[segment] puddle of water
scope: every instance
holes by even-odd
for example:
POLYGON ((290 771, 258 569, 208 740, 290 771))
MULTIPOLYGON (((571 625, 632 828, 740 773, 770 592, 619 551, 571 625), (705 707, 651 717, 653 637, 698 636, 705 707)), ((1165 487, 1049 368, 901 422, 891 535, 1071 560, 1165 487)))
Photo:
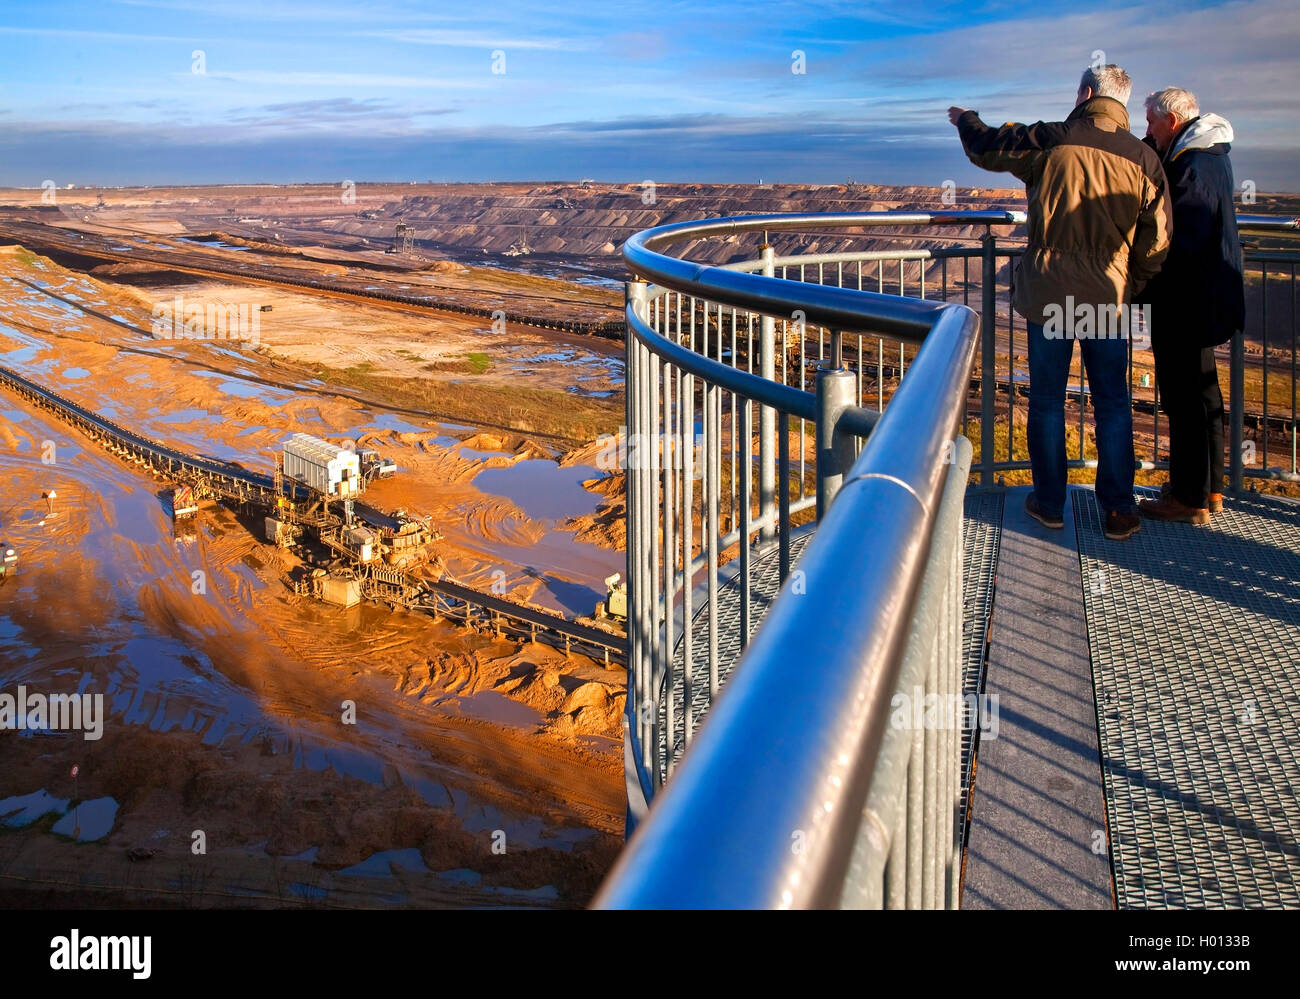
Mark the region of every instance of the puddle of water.
POLYGON ((479 885, 482 880, 482 876, 478 872, 468 869, 463 868, 442 872, 438 872, 437 877, 440 879, 449 881, 460 884, 471 885, 479 885))
POLYGON ((9 828, 19 828, 27 826, 43 816, 52 812, 62 815, 66 811, 71 799, 61 799, 54 797, 43 788, 30 794, 7 797, 0 801, 0 825, 9 828))
POLYGON ((473 484, 482 491, 510 499, 531 518, 542 520, 558 519, 594 511, 599 503, 599 497, 583 488, 582 482, 602 476, 596 467, 586 465, 562 467, 555 462, 542 459, 527 459, 507 468, 485 468, 474 477, 473 484))
MULTIPOLYGON (((232 378, 228 372, 205 370, 197 370, 193 372, 195 376, 219 381, 218 389, 227 394, 242 398, 252 398, 259 397, 266 398, 273 395, 289 397, 293 394, 285 390, 238 378, 232 378)), ((284 400, 276 400, 277 405, 284 400)))
POLYGON ((179 241, 184 242, 203 247, 214 248, 236 251, 246 251, 250 249, 244 246, 227 244, 219 240, 205 240, 183 237, 177 237, 179 241))
POLYGON ((414 873, 431 873, 422 858, 418 847, 383 851, 374 854, 359 863, 335 872, 340 875, 350 875, 366 877, 393 877, 395 868, 414 873))
POLYGON ((211 413, 205 409, 194 408, 175 411, 160 418, 161 422, 169 424, 178 424, 201 420, 210 421, 220 420, 220 415, 211 413))
POLYGON ((71 838, 75 837, 78 842, 90 842, 104 838, 111 832, 119 806, 113 797, 105 797, 84 802, 64 813, 63 817, 53 825, 51 832, 71 838))
POLYGON ((27 364, 34 360, 37 354, 45 348, 42 347, 27 346, 0 355, 8 364, 12 365, 19 364, 27 364))
POLYGON ((227 380, 219 384, 219 390, 229 395, 244 399, 255 398, 273 407, 279 407, 293 398, 293 394, 284 390, 240 380, 227 380))
POLYGON ((427 432, 431 427, 424 425, 418 425, 390 413, 382 413, 374 417, 373 426, 381 429, 407 433, 420 433, 427 432))
POLYGON ((87 369, 75 367, 63 371, 62 376, 67 379, 81 379, 89 377, 90 373, 87 369))

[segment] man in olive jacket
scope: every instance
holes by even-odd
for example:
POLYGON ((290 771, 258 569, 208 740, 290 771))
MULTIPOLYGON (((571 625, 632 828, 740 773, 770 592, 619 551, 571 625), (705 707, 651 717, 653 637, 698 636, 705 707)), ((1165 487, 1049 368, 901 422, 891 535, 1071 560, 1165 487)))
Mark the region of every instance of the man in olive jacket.
POLYGON ((954 107, 948 110, 970 161, 987 170, 1010 172, 1025 183, 1028 203, 1028 241, 1016 280, 1012 306, 1028 321, 1030 385, 1028 440, 1034 486, 1025 510, 1048 527, 1062 528, 1067 472, 1064 405, 1074 339, 1079 339, 1095 415, 1098 458, 1096 496, 1105 513, 1105 536, 1121 541, 1141 527, 1133 499, 1135 461, 1128 379, 1129 302, 1158 271, 1169 247, 1170 231, 1165 176, 1157 154, 1130 132, 1126 104, 1131 92, 1130 77, 1118 66, 1110 65, 1083 72, 1074 110, 1064 122, 1004 125, 995 129, 983 123, 976 112, 954 107))
POLYGON ((1179 88, 1168 88, 1147 97, 1147 142, 1161 154, 1169 185, 1174 223, 1173 244, 1160 273, 1148 284, 1141 297, 1150 307, 1157 383, 1162 406, 1169 419, 1170 479, 1163 497, 1140 503, 1142 514, 1153 519, 1208 524, 1212 513, 1221 512, 1224 471, 1224 408, 1213 349, 1244 328, 1245 315, 1242 254, 1233 199, 1235 184, 1228 154, 1234 135, 1229 121, 1215 114, 1201 114, 1194 94, 1179 88))

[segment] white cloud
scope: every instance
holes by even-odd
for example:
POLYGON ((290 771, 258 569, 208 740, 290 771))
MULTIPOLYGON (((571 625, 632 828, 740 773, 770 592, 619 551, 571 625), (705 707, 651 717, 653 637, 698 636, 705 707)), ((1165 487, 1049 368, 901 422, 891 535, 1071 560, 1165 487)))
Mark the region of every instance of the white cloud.
POLYGON ((451 29, 413 29, 393 29, 369 32, 371 36, 402 42, 433 46, 468 48, 518 50, 578 51, 591 47, 589 43, 579 39, 559 37, 513 38, 471 30, 451 29))
POLYGON ((276 86, 322 88, 362 88, 366 87, 416 89, 478 89, 488 86, 488 82, 462 78, 440 78, 416 76, 356 73, 257 70, 236 70, 217 72, 209 70, 206 77, 262 86, 276 86))

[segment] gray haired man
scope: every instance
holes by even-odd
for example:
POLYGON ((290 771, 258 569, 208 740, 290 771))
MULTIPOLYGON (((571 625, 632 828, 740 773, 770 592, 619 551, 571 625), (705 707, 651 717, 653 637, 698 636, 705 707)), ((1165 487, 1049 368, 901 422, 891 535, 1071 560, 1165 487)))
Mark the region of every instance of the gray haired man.
POLYGON ((1141 297, 1151 306, 1152 346, 1162 407, 1169 418, 1170 478, 1163 496, 1140 503, 1141 512, 1150 519, 1207 524, 1212 513, 1221 511, 1224 470, 1224 410, 1213 349, 1243 329, 1245 316, 1242 255, 1233 200, 1234 180, 1228 152, 1234 137, 1230 123, 1219 115, 1201 113, 1195 95, 1181 88, 1167 88, 1147 97, 1147 143, 1159 153, 1168 179, 1173 216, 1172 246, 1159 274, 1151 280, 1141 297))

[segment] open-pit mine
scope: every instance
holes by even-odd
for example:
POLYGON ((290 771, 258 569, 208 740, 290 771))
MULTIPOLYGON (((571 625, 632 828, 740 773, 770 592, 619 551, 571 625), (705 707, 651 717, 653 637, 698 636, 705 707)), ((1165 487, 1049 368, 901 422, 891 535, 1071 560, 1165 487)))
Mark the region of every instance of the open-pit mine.
MULTIPOLYGON (((602 457, 623 423, 623 239, 654 224, 730 213, 941 208, 946 191, 908 188, 660 185, 648 201, 640 185, 577 184, 278 186, 0 191, 0 693, 37 692, 51 710, 11 718, 0 782, 0 893, 11 906, 583 906, 622 847, 624 821, 623 474, 602 457), (52 710, 95 696, 104 711, 94 737, 52 710)), ((1019 192, 958 191, 960 207, 1021 206, 1019 192)), ((846 232, 800 248, 830 253, 865 241, 846 232)), ((715 240, 706 248, 720 264, 756 248, 715 240)))

